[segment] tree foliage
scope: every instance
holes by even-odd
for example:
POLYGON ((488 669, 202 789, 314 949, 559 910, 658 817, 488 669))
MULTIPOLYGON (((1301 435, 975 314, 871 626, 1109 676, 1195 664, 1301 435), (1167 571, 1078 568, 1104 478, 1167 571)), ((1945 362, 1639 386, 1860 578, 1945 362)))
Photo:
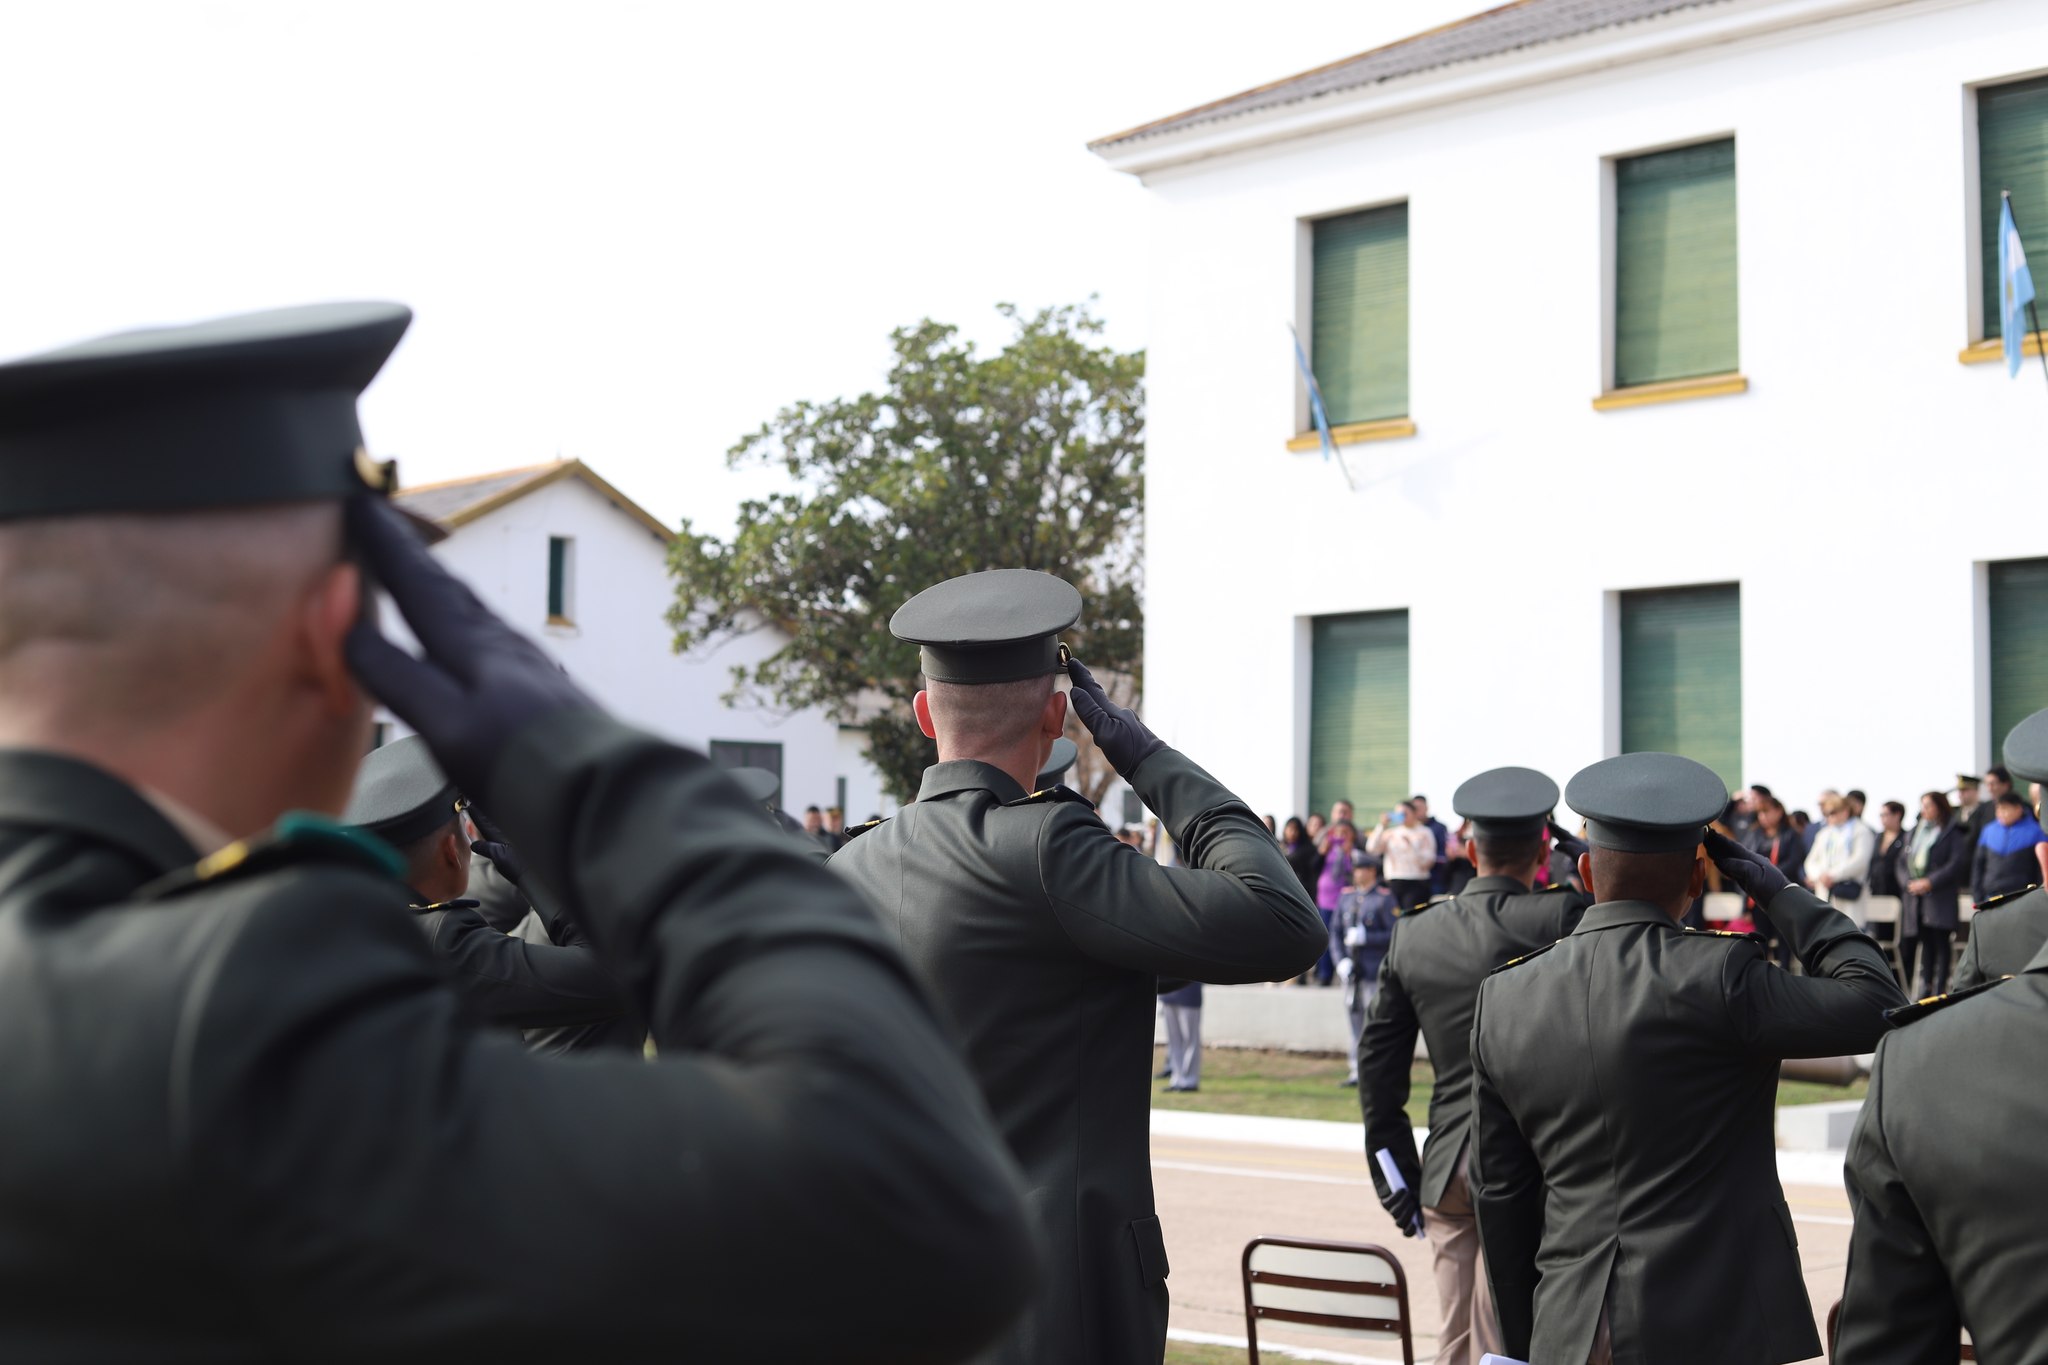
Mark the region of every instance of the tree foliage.
MULTIPOLYGON (((951 326, 928 320, 892 333, 893 361, 884 390, 852 398, 794 404, 730 449, 729 466, 781 466, 790 487, 742 506, 729 543, 684 526, 669 560, 677 595, 668 615, 678 652, 701 648, 750 630, 776 627, 786 642, 757 666, 736 668, 728 701, 748 700, 788 711, 819 705, 838 722, 865 726, 869 758, 896 799, 910 800, 935 748, 918 730, 908 703, 919 686, 917 650, 886 630, 893 611, 923 587, 966 572, 1019 567, 1049 571, 1077 584, 1087 601, 1084 617, 1064 638, 1124 699, 1136 699, 1142 635, 1143 354, 1118 352, 1100 343, 1101 324, 1084 304, 1027 314, 1005 305, 1016 332, 1000 353, 983 356, 951 326)), ((1084 751, 1083 774, 1098 797, 1109 772, 1072 724, 1084 751)))

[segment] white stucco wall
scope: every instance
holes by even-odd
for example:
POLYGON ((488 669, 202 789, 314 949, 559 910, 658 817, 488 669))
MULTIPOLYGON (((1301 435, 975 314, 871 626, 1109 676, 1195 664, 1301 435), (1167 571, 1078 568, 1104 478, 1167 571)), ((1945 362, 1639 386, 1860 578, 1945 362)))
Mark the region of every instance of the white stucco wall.
POLYGON ((1149 720, 1263 810, 1300 811, 1307 795, 1305 617, 1406 607, 1411 647, 1411 784, 1445 806, 1458 781, 1493 764, 1528 763, 1564 778, 1610 751, 1607 603, 1618 590, 1737 580, 1743 588, 1744 773, 1804 806, 1826 785, 1904 799, 1990 761, 1979 657, 1980 561, 2048 554, 2048 393, 2036 361, 2014 382, 2000 365, 1959 365, 1956 352, 1973 338, 1974 113, 1967 86, 2048 69, 2048 6, 2032 0, 1913 4, 1156 171, 1149 385, 1147 710, 1149 720), (1589 402, 1603 387, 1603 158, 1733 133, 1737 141, 1742 395, 1596 413, 1589 402), (1418 437, 1348 447, 1356 493, 1316 455, 1289 454, 1299 392, 1285 325, 1296 317, 1301 219, 1403 199, 1410 203, 1411 409, 1418 437))
POLYGON ((435 552, 503 617, 541 642, 581 684, 622 719, 702 750, 715 739, 779 743, 783 746, 784 805, 794 813, 811 804, 833 805, 838 777, 846 777, 849 821, 895 808, 882 799, 879 778, 860 756, 861 740, 812 710, 785 717, 764 709, 728 707, 720 698, 730 688, 730 668, 764 659, 779 643, 770 631, 751 634, 709 651, 676 656, 664 616, 673 595, 663 542, 587 484, 573 477, 555 481, 455 530, 435 552), (547 624, 549 539, 557 535, 573 539, 568 626, 547 624))

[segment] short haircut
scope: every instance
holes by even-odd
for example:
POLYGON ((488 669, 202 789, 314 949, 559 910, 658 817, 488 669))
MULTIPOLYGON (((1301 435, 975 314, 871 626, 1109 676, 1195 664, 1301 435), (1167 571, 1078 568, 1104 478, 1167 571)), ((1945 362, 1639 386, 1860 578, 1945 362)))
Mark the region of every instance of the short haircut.
POLYGON ((1883 802, 1881 809, 1903 818, 1906 813, 1905 808, 1901 802, 1894 800, 1883 802))
POLYGON ((1687 889, 1697 858, 1697 849, 1652 853, 1625 852, 1595 845, 1590 852, 1595 891, 1600 901, 1635 900, 1665 905, 1681 897, 1687 889))
POLYGON ((820 807, 814 805, 810 805, 805 808, 804 814, 808 815, 813 814, 822 814, 820 807))
POLYGON ((458 812, 446 822, 427 834, 398 847, 398 851, 406 864, 406 880, 408 885, 416 886, 436 870, 435 861, 440 840, 452 833, 459 835, 461 817, 458 812))
POLYGON ((1410 803, 1419 802, 1427 804, 1428 798, 1422 794, 1418 793, 1409 798, 1410 803))
POLYGON ((1867 794, 1860 789, 1851 789, 1845 794, 1848 801, 1861 805, 1867 805, 1867 794))
POLYGON ((2013 780, 2009 771, 2003 764, 1990 766, 1986 771, 1986 777, 1995 777, 2008 786, 2012 785, 2013 780))
POLYGON ((1544 845, 1542 835, 1520 836, 1482 836, 1473 840, 1481 864, 1507 869, 1527 868, 1535 864, 1542 858, 1544 845))
POLYGON ((1055 678, 1050 674, 1018 681, 992 684, 964 684, 925 679, 925 687, 933 726, 950 746, 971 751, 1001 750, 1018 743, 1036 729, 1043 706, 1054 690, 1055 678))
POLYGON ((2027 801, 2015 789, 2010 788, 1996 797, 1995 805, 2010 805, 2024 809, 2027 801))

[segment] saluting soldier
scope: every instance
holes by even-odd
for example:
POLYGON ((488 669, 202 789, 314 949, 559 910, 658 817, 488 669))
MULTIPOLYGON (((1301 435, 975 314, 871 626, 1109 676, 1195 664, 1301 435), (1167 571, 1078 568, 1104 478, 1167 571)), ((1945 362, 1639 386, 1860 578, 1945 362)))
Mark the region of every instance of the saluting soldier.
POLYGON ((1639 1365, 1775 1365, 1821 1355, 1775 1160, 1774 1103, 1782 1059, 1867 1052, 1884 1029, 1883 1011, 1904 1001, 1881 953, 1853 922, 1752 852, 1707 829, 1728 801, 1724 783, 1707 767, 1675 755, 1636 752, 1594 764, 1571 779, 1565 801, 1586 819, 1591 850, 1580 859, 1581 879, 1596 901, 1570 935, 1501 968, 1482 985, 1472 1036, 1475 1117, 1470 1177, 1507 1355, 1548 1365, 1613 1361, 1639 1365), (1759 907, 1807 970, 1799 977, 1768 961, 1761 936, 1688 930, 1677 923, 1704 885, 1706 853, 1759 907))
POLYGON ((618 1019, 627 1009, 624 988, 602 962, 573 918, 561 913, 548 896, 534 896, 534 911, 546 930, 546 943, 530 943, 492 928, 479 913, 477 901, 464 898, 469 886, 472 849, 464 827, 464 798, 434 762, 424 739, 414 734, 377 748, 364 761, 342 820, 391 844, 405 864, 402 878, 413 894, 414 917, 475 1017, 487 1023, 534 1029, 590 1026, 618 1019))
POLYGON ((791 847, 705 757, 619 724, 436 562, 383 497, 389 478, 361 453, 355 402, 408 325, 405 308, 366 303, 298 309, 115 337, 0 367, 0 1046, 0 1359, 28 1361, 480 1360, 953 1361, 987 1343, 1030 1295, 1036 1259, 1014 1166, 914 978, 855 893, 791 847), (449 778, 492 812, 538 877, 564 895, 664 1046, 656 1063, 607 1064, 540 1057, 471 1024, 416 925, 390 848, 332 820, 348 799, 373 720, 360 680, 422 736, 449 778), (373 576, 394 597, 425 654, 386 642, 365 610, 373 576))
MULTIPOLYGON (((1968 937, 1951 984, 1952 995, 1986 982, 2021 972, 2048 940, 2048 890, 2036 886, 1978 903, 1968 927, 1968 937)), ((2008 734, 2004 746, 2005 766, 2017 783, 2048 783, 2048 710, 2041 710, 2024 719, 2008 734)))
POLYGON ((1493 967, 1554 941, 1571 930, 1592 898, 1571 889, 1531 890, 1549 852, 1545 835, 1560 794, 1553 780, 1532 769, 1505 766, 1472 777, 1454 792, 1453 809, 1472 823, 1476 875, 1455 898, 1428 903, 1399 918, 1360 1043, 1358 1064, 1368 1163, 1383 1205, 1406 1236, 1428 1231, 1443 1319, 1438 1365, 1472 1365, 1482 1353, 1501 1351, 1501 1336, 1483 1272, 1466 1168, 1471 1106, 1470 1036, 1480 986, 1493 967), (1435 1077, 1429 1108, 1428 1138, 1420 1161, 1406 1111, 1417 1033, 1426 1039, 1435 1077), (1407 1188, 1393 1191, 1374 1154, 1390 1149, 1407 1188))
POLYGON ((1115 838, 1081 796, 1062 786, 1029 790, 1061 732, 1069 698, 1054 685, 1063 665, 1058 635, 1081 616, 1081 594, 1052 574, 1000 569, 952 579, 917 594, 890 621, 897 637, 920 644, 925 688, 913 700, 920 727, 937 741, 938 762, 925 771, 917 799, 893 819, 866 828, 833 858, 832 866, 868 896, 939 1004, 1027 1178, 1031 1205, 1049 1249, 1046 1289, 993 1356, 1020 1365, 1140 1365, 1162 1359, 1167 1317, 1165 1248, 1152 1197, 1148 1129, 1155 992, 1160 978, 1214 982, 1281 980, 1301 972, 1323 949, 1324 927, 1272 839, 1246 804, 1109 699, 1078 659, 1071 664, 1073 706, 1108 761, 1170 829, 1187 865, 1166 869, 1115 838))

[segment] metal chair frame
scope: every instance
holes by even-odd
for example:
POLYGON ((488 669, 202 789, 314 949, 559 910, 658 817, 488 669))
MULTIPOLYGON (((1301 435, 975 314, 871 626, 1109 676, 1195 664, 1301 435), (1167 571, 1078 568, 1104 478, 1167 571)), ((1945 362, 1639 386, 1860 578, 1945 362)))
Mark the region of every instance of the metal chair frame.
POLYGON ((1260 1236, 1247 1243, 1240 1261, 1247 1321, 1248 1365, 1260 1365, 1256 1325, 1262 1319, 1368 1332, 1384 1332, 1398 1335, 1405 1365, 1414 1365, 1413 1330, 1408 1288, 1404 1270, 1395 1256, 1382 1245, 1273 1236, 1260 1236), (1392 1281, 1337 1280, 1254 1270, 1251 1263, 1254 1251, 1262 1245, 1376 1257, 1391 1271, 1392 1281), (1255 1283, 1365 1296, 1393 1296, 1398 1306, 1398 1319, 1356 1317, 1260 1306, 1253 1301, 1255 1283))

